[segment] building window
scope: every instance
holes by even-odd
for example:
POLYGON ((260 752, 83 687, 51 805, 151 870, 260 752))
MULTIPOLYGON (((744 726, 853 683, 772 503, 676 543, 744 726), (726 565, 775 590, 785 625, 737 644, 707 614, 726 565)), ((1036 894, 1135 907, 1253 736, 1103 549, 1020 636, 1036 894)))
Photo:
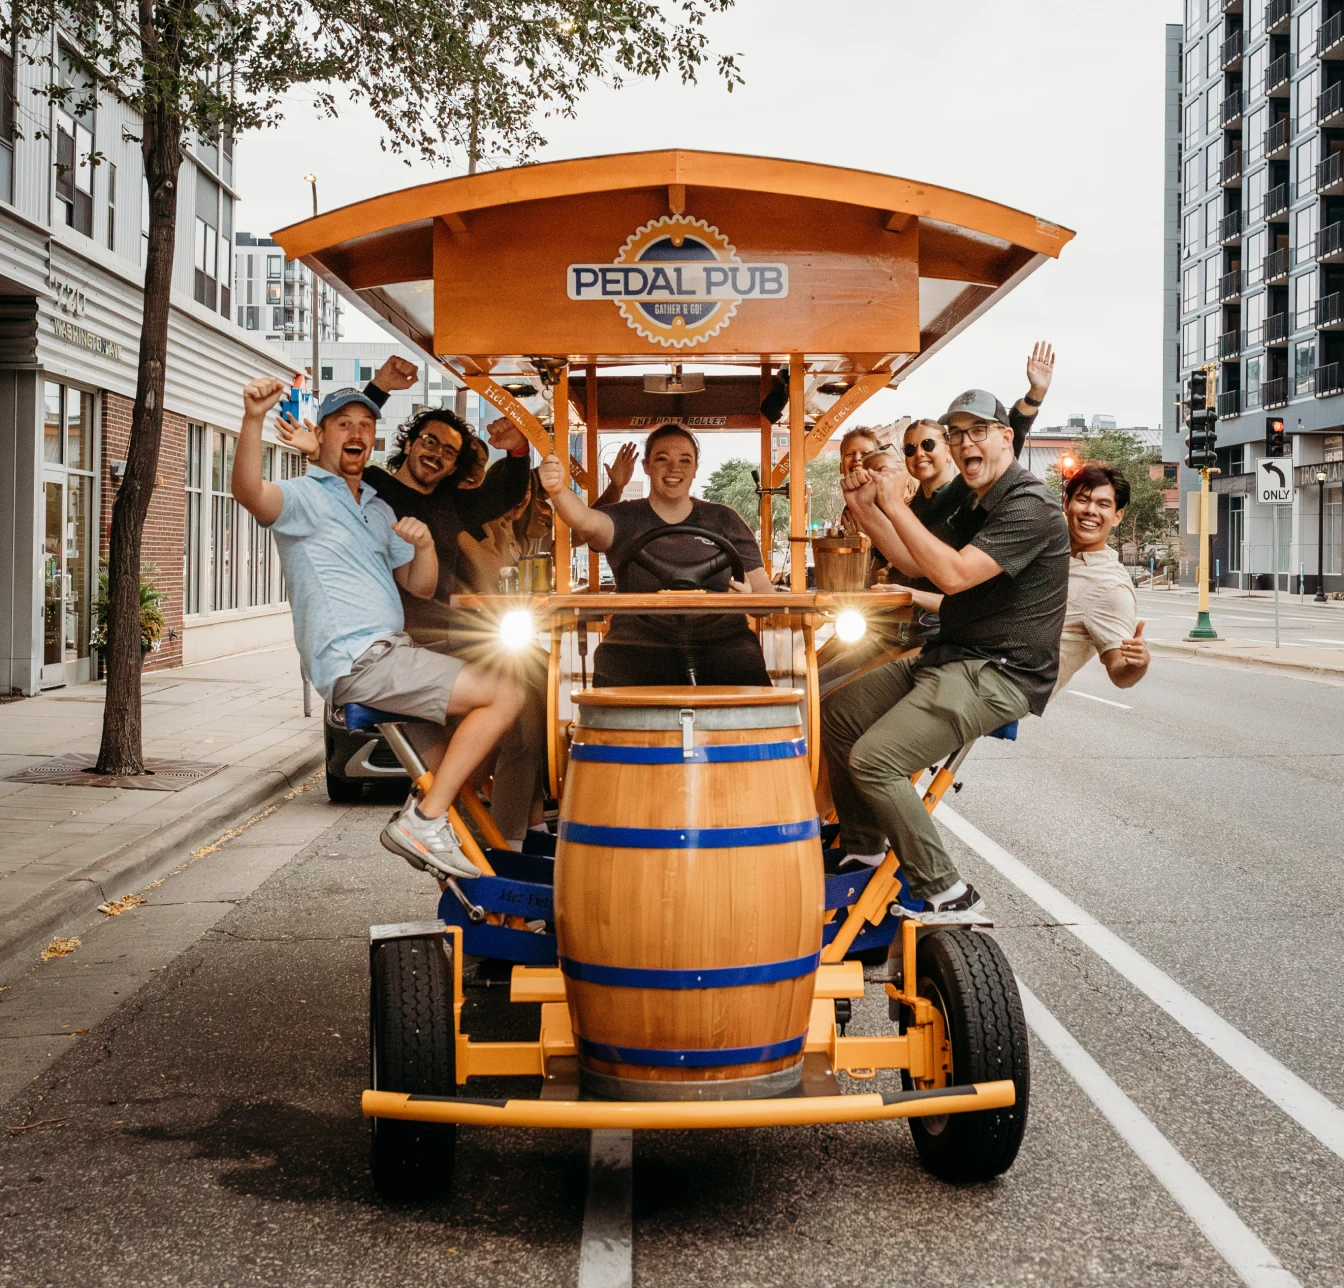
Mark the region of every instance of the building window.
POLYGON ((1218 246, 1218 231, 1219 225, 1218 198, 1207 202, 1204 208, 1205 248, 1212 249, 1218 246))
POLYGON ((1256 222, 1261 219, 1267 187, 1268 167, 1264 167, 1247 176, 1244 196, 1247 213, 1247 222, 1256 222))
POLYGON ((239 533, 238 504, 231 494, 231 476, 236 440, 233 436, 216 431, 213 436, 210 533, 211 583, 210 610, 216 611, 238 608, 238 570, 237 549, 239 533))
MULTIPOLYGON (((1301 133, 1314 127, 1317 119, 1317 98, 1320 92, 1320 77, 1319 68, 1313 68, 1310 72, 1297 81, 1294 90, 1297 97, 1297 107, 1295 133, 1301 133)), ((1299 170, 1299 189, 1301 185, 1301 174, 1299 170)))
POLYGON ((373 375, 373 370, 371 366, 358 366, 358 379, 362 382, 367 382, 371 380, 373 375))
POLYGON ((1261 343, 1266 297, 1263 292, 1246 298, 1244 302, 1245 320, 1245 342, 1248 348, 1255 347, 1261 343))
POLYGON ((201 170, 197 169, 194 257, 194 299, 213 311, 218 305, 218 293, 220 260, 219 247, 219 186, 201 170))
POLYGON ((1318 140, 1318 136, 1313 136, 1297 147, 1295 153, 1296 179, 1296 195, 1301 198, 1315 193, 1315 168, 1318 140))
POLYGON ((1315 57, 1315 44, 1319 23, 1320 9, 1318 4, 1313 3, 1299 14, 1295 20, 1296 32, 1296 45, 1295 49, 1297 65, 1301 66, 1315 57))
POLYGON ((1221 130, 1221 84, 1215 84, 1209 88, 1204 97, 1204 111, 1205 133, 1213 135, 1221 130))
POLYGON ((219 270, 218 274, 220 301, 220 312, 226 318, 231 315, 231 283, 233 278, 232 233, 233 202, 231 197, 221 191, 220 196, 220 205, 219 270))
POLYGON ((1245 154, 1244 164, 1247 169, 1259 162, 1263 156, 1263 146, 1267 109, 1262 106, 1249 115, 1246 122, 1243 145, 1245 154))
POLYGON ((1209 362, 1217 361, 1218 355, 1219 329, 1220 318, 1218 313, 1214 312, 1206 315, 1203 320, 1204 330, 1204 361, 1209 362))
POLYGON ((1197 362, 1200 349, 1199 337, 1201 324, 1198 318, 1185 323, 1182 334, 1182 350, 1191 363, 1197 362))
POLYGON ((1201 239, 1201 235, 1199 222, 1201 213, 1201 209, 1197 207, 1185 213, 1183 234, 1184 248, 1184 257, 1191 257, 1199 247, 1201 239))
POLYGON ((1316 341, 1313 339, 1297 343, 1295 347, 1294 370, 1294 396, 1301 396, 1312 392, 1312 379, 1316 364, 1316 341))
POLYGON ((1263 279, 1266 239, 1266 233, 1263 228, 1246 237, 1243 261, 1244 286, 1248 287, 1259 284, 1263 279))
POLYGON ((93 133, 80 122, 59 107, 56 111, 56 198, 59 220, 87 236, 93 236, 93 169, 90 158, 93 147, 93 133))
POLYGON ((1318 229, 1318 205, 1313 202, 1310 206, 1296 212, 1294 219, 1295 262, 1299 264, 1315 260, 1315 240, 1318 229))
POLYGON ((185 459, 184 568, 184 614, 192 615, 201 613, 201 566, 204 470, 206 426, 188 423, 185 459))
POLYGON ((246 329, 255 331, 259 329, 259 318, 260 310, 258 306, 246 306, 245 311, 245 325, 246 329))
POLYGON ((1269 44, 1265 44, 1252 51, 1246 61, 1247 73, 1245 82, 1248 88, 1248 97, 1255 98, 1263 94, 1269 44))
POLYGON ((1185 59, 1185 83, 1187 92, 1201 80, 1200 74, 1202 65, 1200 54, 1200 42, 1197 37, 1187 45, 1185 59))
POLYGON ((116 191, 117 169, 115 163, 108 162, 107 167, 107 246, 109 250, 115 250, 116 209, 116 191))
POLYGON ((1244 511, 1245 497, 1241 495, 1229 496, 1228 553, 1228 572, 1240 573, 1243 568, 1244 525, 1245 515, 1244 511))
POLYGON ((14 96, 15 92, 13 60, 7 51, 0 51, 0 199, 13 203, 13 186, 14 156, 13 146, 14 132, 14 96))
POLYGON ((268 279, 277 281, 282 277, 283 260, 283 256, 279 255, 267 255, 267 275, 268 279))
POLYGON ((1207 79, 1214 79, 1219 75, 1220 41, 1221 32, 1213 31, 1207 36, 1205 42, 1205 75, 1207 79))
MULTIPOLYGON (((246 523, 248 535, 247 601, 250 606, 260 606, 274 602, 276 597, 275 572, 277 561, 275 554, 273 536, 269 528, 258 523, 256 519, 249 515, 246 523)), ((264 481, 274 480, 276 448, 270 445, 262 445, 262 473, 264 481)))
POLYGON ((1253 43, 1263 33, 1264 15, 1264 6, 1253 4, 1246 10, 1247 38, 1247 44, 1253 43))
POLYGON ((271 309, 272 316, 271 329, 276 330, 282 329, 284 324, 284 312, 283 308, 278 306, 271 309))
POLYGON ((1211 194, 1219 191, 1220 179, 1220 169, 1222 157, 1222 150, 1221 135, 1217 140, 1205 149, 1205 190, 1211 194))
POLYGON ((1323 572, 1328 575, 1338 575, 1341 570, 1341 523, 1344 518, 1344 508, 1341 503, 1342 486, 1336 485, 1325 488, 1324 553, 1324 563, 1323 572))
POLYGON ((322 366, 320 369, 321 379, 324 383, 334 380, 334 369, 330 366, 322 366))
POLYGON ((1302 329, 1313 327, 1315 323, 1314 313, 1317 297, 1317 282, 1315 272, 1310 272, 1294 279, 1294 287, 1296 300, 1295 329, 1302 329))
POLYGON ((1200 100, 1197 95, 1192 95, 1187 102, 1184 117, 1184 146, 1188 150, 1194 147, 1201 135, 1201 113, 1199 109, 1200 100))
POLYGON ((1200 195, 1200 188, 1201 166, 1199 162, 1199 154, 1195 153, 1193 158, 1186 162, 1184 177, 1184 201, 1187 206, 1193 205, 1200 195))

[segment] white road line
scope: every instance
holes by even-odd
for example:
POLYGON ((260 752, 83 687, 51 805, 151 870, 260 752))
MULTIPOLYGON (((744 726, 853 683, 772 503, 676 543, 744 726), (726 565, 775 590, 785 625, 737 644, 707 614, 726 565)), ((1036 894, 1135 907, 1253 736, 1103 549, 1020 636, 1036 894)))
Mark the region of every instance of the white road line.
POLYGON ((1185 1212, 1228 1265, 1251 1288, 1289 1288, 1300 1283, 1155 1126, 1029 989, 1019 979, 1018 984, 1028 1025, 1126 1143, 1185 1212))
POLYGON ((590 1144, 588 1182, 580 1254, 578 1288, 632 1288, 632 1132, 628 1130, 592 1130, 590 1144))
POLYGON ((1121 703, 1077 690, 1070 689, 1065 691, 1071 695, 1101 703, 1122 709, 1129 710, 1133 708, 1130 705, 1121 703))
POLYGON ((1339 646, 1344 646, 1344 640, 1323 638, 1307 637, 1303 637, 1307 642, 1316 643, 1339 646))
POLYGON ((1081 941, 1334 1154, 1344 1159, 1344 1111, 1272 1056, 1049 883, 944 804, 934 814, 959 839, 1081 941))

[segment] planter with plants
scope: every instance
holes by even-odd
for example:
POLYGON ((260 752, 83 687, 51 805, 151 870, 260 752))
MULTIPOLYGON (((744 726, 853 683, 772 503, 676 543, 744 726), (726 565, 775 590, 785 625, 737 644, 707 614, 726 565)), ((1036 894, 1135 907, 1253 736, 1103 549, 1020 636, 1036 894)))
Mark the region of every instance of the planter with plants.
MULTIPOLYGON (((167 594, 156 586, 157 568, 154 564, 142 565, 140 581, 140 629, 142 661, 161 647, 165 624, 161 606, 167 594)), ((100 560, 98 579, 98 593, 92 606, 94 626, 90 636, 90 648, 100 653, 99 674, 102 670, 101 657, 107 646, 107 621, 109 608, 107 559, 100 560)))

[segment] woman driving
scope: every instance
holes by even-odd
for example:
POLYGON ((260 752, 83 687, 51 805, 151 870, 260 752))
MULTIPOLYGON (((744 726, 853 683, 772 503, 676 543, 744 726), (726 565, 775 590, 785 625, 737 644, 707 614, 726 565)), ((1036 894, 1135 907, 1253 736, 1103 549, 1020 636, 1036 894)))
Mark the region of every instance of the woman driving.
MULTIPOLYGON (((618 502, 600 509, 590 508, 567 486, 559 460, 552 454, 543 461, 537 474, 559 517, 572 529, 575 541, 608 553, 619 592, 648 593, 670 588, 767 594, 773 591, 752 532, 732 508, 690 496, 699 460, 698 443, 689 431, 668 423, 649 433, 642 462, 651 487, 648 499, 618 502), (740 563, 742 579, 732 576, 733 562, 740 563)), ((758 642, 743 614, 687 614, 677 616, 617 614, 594 658, 594 683, 600 687, 676 684, 769 686, 770 680, 758 642)))

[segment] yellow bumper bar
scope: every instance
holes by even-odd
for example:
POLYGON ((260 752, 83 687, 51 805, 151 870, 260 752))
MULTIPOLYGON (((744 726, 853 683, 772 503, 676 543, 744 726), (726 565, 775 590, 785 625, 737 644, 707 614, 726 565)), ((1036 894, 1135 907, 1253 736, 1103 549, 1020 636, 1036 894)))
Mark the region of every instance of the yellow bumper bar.
POLYGON ((1015 1104, 1015 1089, 1010 1079, 925 1091, 705 1102, 641 1102, 534 1100, 488 1100, 459 1097, 423 1096, 364 1090, 361 1109, 366 1117, 499 1127, 597 1129, 709 1129, 804 1125, 908 1118, 1005 1108, 1015 1104))

